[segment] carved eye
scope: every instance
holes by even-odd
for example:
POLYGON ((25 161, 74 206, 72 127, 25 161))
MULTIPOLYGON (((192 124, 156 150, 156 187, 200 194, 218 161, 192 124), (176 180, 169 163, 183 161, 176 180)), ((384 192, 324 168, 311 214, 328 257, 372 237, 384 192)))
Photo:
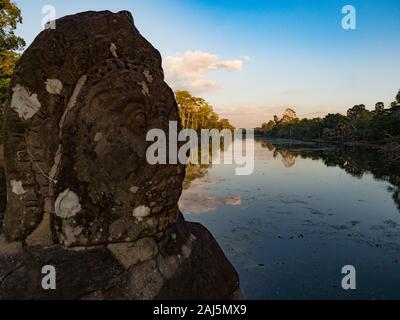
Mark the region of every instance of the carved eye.
POLYGON ((146 116, 144 112, 140 112, 136 114, 135 117, 137 120, 144 121, 146 118, 146 116))
POLYGON ((137 127, 144 128, 146 125, 146 113, 143 111, 138 111, 134 116, 134 125, 139 126, 137 127))

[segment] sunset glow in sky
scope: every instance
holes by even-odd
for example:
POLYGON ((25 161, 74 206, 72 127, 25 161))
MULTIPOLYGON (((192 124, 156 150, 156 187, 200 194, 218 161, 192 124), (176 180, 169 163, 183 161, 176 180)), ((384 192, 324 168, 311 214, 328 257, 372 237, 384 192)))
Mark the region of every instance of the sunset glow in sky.
POLYGON ((237 127, 255 127, 279 114, 288 106, 293 107, 301 117, 323 116, 333 112, 344 112, 353 105, 362 103, 371 109, 377 101, 383 101, 387 106, 393 100, 400 86, 399 76, 400 66, 399 52, 400 4, 399 0, 352 0, 348 1, 330 0, 196 0, 93 0, 77 1, 55 0, 16 0, 17 5, 21 8, 24 21, 18 28, 18 34, 30 44, 41 30, 42 6, 54 5, 58 17, 88 10, 132 11, 137 29, 162 53, 167 82, 175 89, 186 89, 210 102, 222 117, 227 117, 237 127), (342 7, 349 4, 357 9, 357 30, 344 30, 342 26, 342 7))

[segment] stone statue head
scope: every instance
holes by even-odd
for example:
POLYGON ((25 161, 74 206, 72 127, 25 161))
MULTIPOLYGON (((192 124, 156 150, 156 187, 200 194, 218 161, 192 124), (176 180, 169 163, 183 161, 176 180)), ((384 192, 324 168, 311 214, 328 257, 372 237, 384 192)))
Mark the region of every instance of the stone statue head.
POLYGON ((75 244, 83 245, 110 242, 133 241, 142 236, 151 235, 161 231, 178 218, 178 201, 184 176, 184 168, 180 165, 149 165, 146 159, 147 142, 145 133, 154 128, 162 129, 167 133, 169 121, 178 121, 178 115, 173 93, 163 80, 155 75, 145 66, 128 60, 113 58, 100 63, 90 70, 80 91, 76 103, 66 115, 61 130, 62 159, 55 189, 55 204, 56 225, 61 241, 68 245, 75 244))
POLYGON ((184 165, 150 165, 146 159, 146 151, 150 142, 146 142, 146 133, 153 128, 162 129, 168 135, 169 121, 179 121, 178 111, 173 92, 165 82, 159 53, 135 29, 131 15, 125 11, 115 14, 108 12, 96 13, 88 12, 58 20, 56 29, 42 32, 24 54, 16 70, 6 116, 9 130, 6 139, 6 151, 9 201, 5 218, 5 232, 11 240, 25 240, 34 245, 56 241, 68 246, 87 246, 116 242, 133 241, 141 237, 157 234, 176 221, 179 215, 178 204, 185 172, 184 165), (71 28, 75 20, 79 27, 71 28))
MULTIPOLYGON (((152 129, 162 129, 168 141, 178 145, 175 135, 169 135, 170 121, 179 122, 178 109, 172 91, 164 81, 160 54, 135 28, 131 14, 125 11, 116 13, 91 11, 57 19, 56 29, 49 29, 40 33, 18 62, 12 81, 8 104, 5 110, 6 123, 5 150, 7 190, 7 206, 3 230, 5 237, 0 233, 0 270, 6 270, 7 276, 1 283, 0 298, 43 299, 157 299, 186 298, 220 300, 235 298, 239 285, 237 274, 209 232, 199 224, 186 223, 179 211, 178 204, 185 172, 184 164, 152 164, 146 158, 147 147, 155 141, 146 142, 146 134, 152 129), (43 290, 43 278, 36 276, 45 264, 57 269, 57 290, 43 290), (67 251, 65 246, 80 247, 67 251)), ((175 151, 168 147, 172 159, 176 157, 175 151)))

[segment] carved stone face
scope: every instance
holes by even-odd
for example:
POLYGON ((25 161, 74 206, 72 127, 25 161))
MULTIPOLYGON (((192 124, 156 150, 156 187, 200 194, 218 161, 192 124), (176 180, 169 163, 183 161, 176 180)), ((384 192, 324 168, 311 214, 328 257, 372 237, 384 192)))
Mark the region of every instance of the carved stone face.
POLYGON ((136 66, 128 61, 116 59, 110 59, 95 68, 89 73, 85 84, 81 91, 76 104, 66 116, 61 139, 63 154, 55 191, 56 226, 61 242, 67 245, 91 245, 111 242, 132 241, 143 236, 153 235, 163 230, 178 217, 177 203, 181 193, 184 176, 184 165, 149 165, 146 159, 146 151, 149 144, 146 140, 146 133, 151 129, 156 128, 163 129, 168 136, 168 121, 178 121, 176 104, 172 92, 162 79, 155 77, 144 67, 136 66))

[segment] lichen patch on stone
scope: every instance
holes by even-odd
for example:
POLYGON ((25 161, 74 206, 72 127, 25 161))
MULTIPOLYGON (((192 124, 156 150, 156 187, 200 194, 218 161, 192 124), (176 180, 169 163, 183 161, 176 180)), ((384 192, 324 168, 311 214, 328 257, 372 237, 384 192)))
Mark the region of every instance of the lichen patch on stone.
POLYGON ((48 93, 56 95, 60 95, 63 88, 63 84, 60 80, 56 79, 47 79, 46 84, 46 89, 48 93))
POLYGON ((82 227, 73 227, 67 224, 63 228, 63 242, 66 247, 71 246, 75 241, 76 243, 76 237, 77 237, 82 233, 83 229, 82 227))
POLYGON ((143 205, 142 206, 136 207, 133 211, 133 216, 137 217, 138 218, 142 218, 148 216, 150 213, 150 208, 143 205))
POLYGON ((94 142, 98 142, 103 138, 103 134, 102 132, 98 132, 95 134, 94 141, 94 142))
POLYGON ((10 182, 12 188, 12 192, 17 195, 22 195, 26 193, 28 191, 23 188, 22 181, 12 180, 10 182))
POLYGON ((38 112, 41 107, 41 104, 38 99, 37 94, 31 94, 28 89, 18 83, 13 89, 13 94, 11 102, 11 108, 18 113, 19 117, 23 119, 23 120, 27 120, 31 118, 38 112))
POLYGON ((150 72, 149 70, 145 70, 144 72, 143 70, 143 75, 145 76, 147 81, 150 83, 154 82, 153 81, 153 77, 150 72))
POLYGON ((66 107, 59 123, 59 137, 61 138, 62 136, 64 124, 66 118, 71 109, 75 106, 79 95, 85 83, 86 83, 87 77, 88 76, 84 75, 83 74, 77 82, 77 83, 66 107))
POLYGON ((150 96, 150 94, 149 89, 146 82, 144 81, 140 81, 142 82, 138 82, 138 86, 139 84, 142 88, 141 93, 142 91, 142 94, 146 96, 150 96))
POLYGON ((114 58, 118 58, 117 50, 117 46, 113 43, 111 43, 110 46, 109 51, 110 49, 110 52, 114 58))
POLYGON ((138 192, 139 191, 139 187, 135 186, 132 186, 129 190, 130 192, 134 194, 138 192))
POLYGON ((61 144, 59 145, 54 158, 54 162, 52 167, 51 168, 49 173, 49 177, 51 181, 55 182, 55 180, 59 166, 61 160, 62 154, 62 146, 61 144))
POLYGON ((64 192, 60 193, 55 202, 55 211, 56 215, 62 218, 69 218, 74 216, 81 211, 81 206, 79 202, 79 197, 72 191, 68 189, 67 188, 64 192))

